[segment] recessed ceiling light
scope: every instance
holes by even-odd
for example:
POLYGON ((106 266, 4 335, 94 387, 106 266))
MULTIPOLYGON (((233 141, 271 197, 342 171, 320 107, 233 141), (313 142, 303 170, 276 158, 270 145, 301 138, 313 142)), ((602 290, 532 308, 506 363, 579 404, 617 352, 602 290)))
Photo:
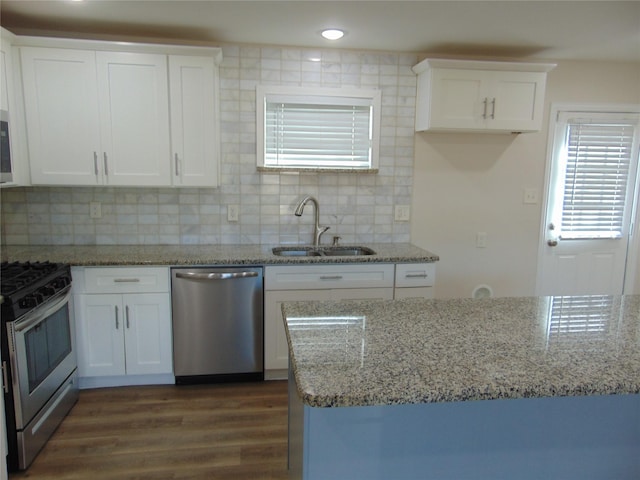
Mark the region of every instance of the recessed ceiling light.
POLYGON ((321 34, 325 39, 332 40, 337 40, 343 37, 345 33, 343 30, 335 29, 326 29, 321 32, 321 34))

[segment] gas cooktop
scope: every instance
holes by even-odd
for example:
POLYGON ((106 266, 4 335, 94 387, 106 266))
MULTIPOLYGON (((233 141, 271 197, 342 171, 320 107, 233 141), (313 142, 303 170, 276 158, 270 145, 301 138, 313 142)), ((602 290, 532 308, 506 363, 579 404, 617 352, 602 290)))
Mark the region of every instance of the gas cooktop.
POLYGON ((3 297, 2 308, 2 321, 13 321, 36 307, 71 285, 71 276, 69 264, 42 262, 1 262, 0 267, 0 293, 3 297))

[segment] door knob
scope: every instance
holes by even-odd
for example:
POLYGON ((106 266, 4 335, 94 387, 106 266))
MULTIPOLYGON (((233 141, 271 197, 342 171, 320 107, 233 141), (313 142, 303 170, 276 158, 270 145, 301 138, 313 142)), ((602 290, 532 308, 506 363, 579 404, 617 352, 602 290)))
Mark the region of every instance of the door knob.
POLYGON ((558 242, 557 240, 551 240, 551 239, 547 241, 547 244, 552 247, 553 247, 557 246, 558 242))

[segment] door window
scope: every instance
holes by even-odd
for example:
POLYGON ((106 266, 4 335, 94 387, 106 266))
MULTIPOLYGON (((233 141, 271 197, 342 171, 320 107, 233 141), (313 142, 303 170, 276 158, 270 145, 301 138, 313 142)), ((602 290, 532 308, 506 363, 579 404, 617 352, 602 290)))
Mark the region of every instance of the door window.
POLYGON ((550 187, 551 229, 556 237, 563 240, 606 238, 620 238, 625 231, 632 205, 634 180, 638 159, 638 115, 576 112, 561 112, 558 117, 554 163, 550 187))

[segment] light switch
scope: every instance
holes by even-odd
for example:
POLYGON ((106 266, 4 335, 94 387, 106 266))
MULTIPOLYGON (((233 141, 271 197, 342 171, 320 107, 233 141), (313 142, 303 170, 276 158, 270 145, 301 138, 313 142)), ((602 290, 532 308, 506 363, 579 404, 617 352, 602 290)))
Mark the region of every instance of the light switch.
POLYGON ((230 222, 238 222, 239 220, 239 205, 228 205, 227 210, 227 220, 230 222))
POLYGON ((409 221, 410 219, 410 206, 408 205, 396 205, 395 208, 395 216, 394 214, 395 221, 409 221))

